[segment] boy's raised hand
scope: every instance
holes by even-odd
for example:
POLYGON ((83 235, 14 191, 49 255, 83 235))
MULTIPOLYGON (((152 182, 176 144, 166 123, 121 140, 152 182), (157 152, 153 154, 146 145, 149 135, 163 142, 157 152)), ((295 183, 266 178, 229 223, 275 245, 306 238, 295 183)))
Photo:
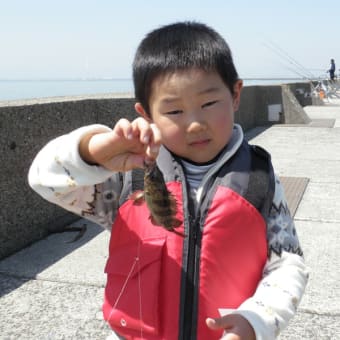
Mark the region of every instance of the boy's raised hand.
POLYGON ((214 330, 218 330, 222 329, 224 330, 224 334, 221 340, 256 340, 255 332, 250 324, 243 316, 236 314, 229 314, 219 318, 214 319, 210 318, 206 318, 206 323, 209 328, 214 330))
POLYGON ((93 134, 85 136, 81 141, 79 147, 79 152, 84 161, 90 164, 100 165, 112 171, 127 171, 137 167, 143 167, 144 161, 155 159, 157 157, 161 141, 160 133, 157 127, 143 118, 139 117, 131 122, 126 119, 121 119, 117 122, 112 131, 93 134))

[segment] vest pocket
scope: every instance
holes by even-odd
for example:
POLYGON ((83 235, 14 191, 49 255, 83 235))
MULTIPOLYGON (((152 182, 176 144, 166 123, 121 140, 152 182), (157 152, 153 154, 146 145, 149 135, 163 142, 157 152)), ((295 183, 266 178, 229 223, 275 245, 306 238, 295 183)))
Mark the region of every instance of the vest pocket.
POLYGON ((139 241, 133 244, 124 245, 114 249, 111 249, 109 258, 106 265, 107 281, 103 309, 104 318, 110 325, 115 330, 122 335, 134 335, 147 334, 158 335, 160 327, 159 312, 160 277, 162 252, 165 242, 165 238, 152 238, 139 241))

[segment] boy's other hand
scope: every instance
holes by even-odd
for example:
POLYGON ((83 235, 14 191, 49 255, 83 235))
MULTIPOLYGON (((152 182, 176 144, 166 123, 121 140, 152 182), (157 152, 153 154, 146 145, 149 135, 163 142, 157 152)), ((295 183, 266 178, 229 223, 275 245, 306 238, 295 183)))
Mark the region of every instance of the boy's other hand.
POLYGON ((137 167, 143 167, 144 161, 152 160, 157 157, 161 141, 160 133, 158 129, 154 124, 150 124, 146 119, 138 117, 131 122, 126 119, 121 119, 117 122, 112 131, 87 135, 81 141, 79 147, 79 152, 84 161, 90 164, 100 165, 112 171, 127 171, 137 167))
POLYGON ((245 318, 240 315, 236 314, 230 314, 224 316, 220 318, 212 319, 214 318, 207 318, 206 323, 209 328, 214 330, 218 330, 223 329, 224 331, 223 337, 220 339, 225 340, 256 340, 255 333, 251 325, 245 318))

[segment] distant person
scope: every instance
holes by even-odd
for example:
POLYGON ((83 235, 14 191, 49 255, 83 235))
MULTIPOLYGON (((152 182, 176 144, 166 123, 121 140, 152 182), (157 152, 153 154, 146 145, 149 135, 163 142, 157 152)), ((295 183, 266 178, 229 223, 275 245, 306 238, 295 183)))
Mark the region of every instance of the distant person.
POLYGON ((275 339, 296 312, 308 279, 306 268, 293 220, 289 211, 281 183, 274 173, 269 154, 262 148, 249 145, 240 125, 234 123, 234 113, 238 109, 243 85, 237 74, 229 47, 223 38, 209 26, 195 22, 181 22, 161 27, 148 34, 138 47, 133 64, 133 75, 136 100, 135 109, 140 116, 131 121, 124 119, 118 121, 113 128, 99 124, 82 127, 49 142, 37 155, 30 168, 29 183, 44 198, 62 207, 92 220, 111 230, 108 261, 106 266, 107 282, 103 307, 104 317, 120 339, 184 340, 191 339, 209 340, 228 339, 240 340, 275 339), (133 197, 136 192, 136 168, 145 168, 145 201, 137 202, 133 197), (170 227, 162 228, 161 218, 166 218, 170 227), (163 183, 155 167, 155 163, 164 175, 163 183), (149 206, 154 195, 153 209, 149 206))
POLYGON ((330 69, 326 72, 329 72, 330 76, 330 80, 333 81, 334 81, 335 77, 335 71, 336 67, 334 59, 331 59, 330 69))

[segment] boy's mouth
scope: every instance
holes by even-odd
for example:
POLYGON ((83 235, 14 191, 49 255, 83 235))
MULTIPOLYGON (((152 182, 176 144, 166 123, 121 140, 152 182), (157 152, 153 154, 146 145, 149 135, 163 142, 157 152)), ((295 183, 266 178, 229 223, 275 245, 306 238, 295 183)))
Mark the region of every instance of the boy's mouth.
POLYGON ((205 139, 200 139, 193 141, 188 144, 191 146, 202 146, 207 145, 210 141, 211 140, 207 138, 205 139))

